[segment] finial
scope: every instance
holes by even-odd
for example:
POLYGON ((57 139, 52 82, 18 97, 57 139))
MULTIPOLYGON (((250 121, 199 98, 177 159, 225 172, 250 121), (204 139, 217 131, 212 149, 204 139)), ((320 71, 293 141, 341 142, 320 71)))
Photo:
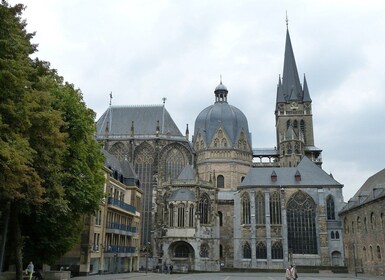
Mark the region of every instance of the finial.
POLYGON ((286 25, 288 30, 288 22, 289 22, 288 18, 287 9, 286 12, 286 25))
POLYGON ((222 75, 220 73, 220 84, 222 84, 222 75))
POLYGON ((109 106, 111 106, 112 102, 112 98, 113 98, 112 94, 112 90, 109 95, 110 99, 109 102, 109 106))
POLYGON ((167 99, 168 98, 164 97, 162 99, 163 103, 163 107, 164 106, 167 99))

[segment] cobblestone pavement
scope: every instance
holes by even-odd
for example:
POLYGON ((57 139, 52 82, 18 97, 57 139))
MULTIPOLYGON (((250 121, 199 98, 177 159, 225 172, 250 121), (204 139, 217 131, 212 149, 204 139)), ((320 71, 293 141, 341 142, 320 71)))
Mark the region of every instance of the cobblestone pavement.
MULTIPOLYGON (((94 275, 82 277, 75 277, 71 279, 76 280, 121 280, 125 279, 140 280, 178 280, 248 280, 254 279, 261 280, 284 280, 284 273, 258 273, 246 272, 242 273, 238 272, 229 272, 207 273, 172 274, 153 273, 135 272, 132 273, 98 275, 94 275)), ((298 280, 323 280, 327 279, 336 280, 370 280, 381 279, 385 280, 385 276, 374 276, 358 274, 357 277, 353 274, 344 274, 322 273, 317 274, 311 273, 305 273, 297 275, 299 276, 298 280)))

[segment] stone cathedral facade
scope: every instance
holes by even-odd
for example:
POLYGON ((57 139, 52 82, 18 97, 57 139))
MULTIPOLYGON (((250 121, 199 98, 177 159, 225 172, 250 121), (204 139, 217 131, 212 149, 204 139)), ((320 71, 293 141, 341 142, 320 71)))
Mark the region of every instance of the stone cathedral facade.
POLYGON ((202 110, 195 120, 194 132, 190 141, 188 125, 184 135, 178 129, 164 105, 160 106, 110 106, 97 122, 97 139, 104 143, 104 148, 121 159, 128 160, 134 168, 143 189, 142 226, 142 247, 151 246, 150 256, 154 266, 173 265, 175 271, 217 271, 223 268, 281 269, 292 263, 299 266, 328 267, 344 265, 342 225, 338 213, 343 207, 342 185, 322 169, 321 149, 315 146, 313 127, 312 102, 305 76, 301 86, 289 33, 287 29, 283 73, 278 81, 275 112, 276 126, 276 142, 271 149, 253 148, 247 119, 242 111, 229 103, 231 95, 222 81, 214 90, 214 103, 202 110))

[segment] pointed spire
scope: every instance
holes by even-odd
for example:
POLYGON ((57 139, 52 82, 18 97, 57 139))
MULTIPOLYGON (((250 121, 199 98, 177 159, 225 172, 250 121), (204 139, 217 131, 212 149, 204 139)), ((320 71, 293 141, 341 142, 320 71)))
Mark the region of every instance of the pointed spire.
POLYGON ((189 138, 189 131, 188 124, 186 124, 186 132, 185 133, 187 141, 189 138))
POLYGON ((279 79, 277 87, 277 90, 276 103, 286 102, 285 101, 282 90, 282 84, 281 75, 279 75, 279 79))
POLYGON ((287 101, 294 100, 302 100, 302 89, 299 78, 296 64, 294 54, 288 29, 287 28, 286 37, 285 53, 284 62, 282 87, 283 98, 287 101))
POLYGON ((305 73, 304 75, 304 79, 303 94, 303 101, 306 102, 310 102, 313 100, 311 100, 308 88, 305 73))

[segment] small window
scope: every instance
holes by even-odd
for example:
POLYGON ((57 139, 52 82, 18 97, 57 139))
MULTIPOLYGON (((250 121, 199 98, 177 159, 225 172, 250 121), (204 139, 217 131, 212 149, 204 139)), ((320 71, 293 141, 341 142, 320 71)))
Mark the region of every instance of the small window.
POLYGON ((224 176, 222 175, 218 175, 217 178, 217 188, 224 188, 224 176))

